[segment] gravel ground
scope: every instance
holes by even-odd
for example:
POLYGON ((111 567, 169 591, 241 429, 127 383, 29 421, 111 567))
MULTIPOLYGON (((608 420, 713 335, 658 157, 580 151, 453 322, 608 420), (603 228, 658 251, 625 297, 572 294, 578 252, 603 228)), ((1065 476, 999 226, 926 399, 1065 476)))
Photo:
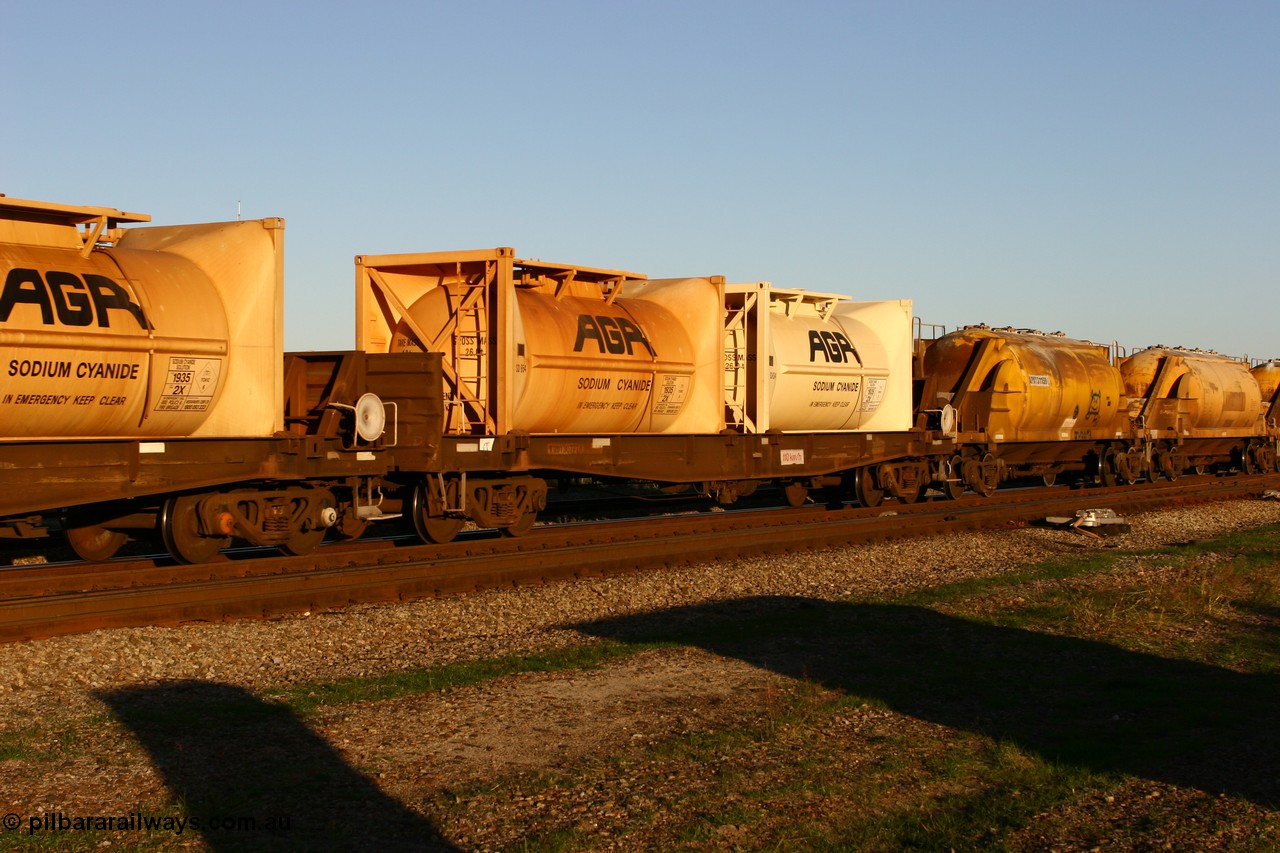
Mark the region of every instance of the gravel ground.
MULTIPOLYGON (((1193 540, 1280 522, 1280 502, 1254 499, 1131 516, 1132 532, 1110 540, 1046 527, 955 535, 777 557, 736 560, 614 578, 488 592, 462 598, 369 606, 262 621, 116 630, 0 646, 0 733, 38 731, 33 757, 0 760, 0 803, 14 815, 171 813, 176 777, 198 805, 266 779, 269 792, 244 795, 295 816, 292 834, 254 836, 255 849, 513 849, 529 835, 573 827, 591 850, 660 849, 680 839, 704 801, 719 810, 719 767, 690 762, 678 778, 652 766, 650 747, 695 731, 734 731, 763 717, 796 685, 783 674, 700 648, 659 648, 596 670, 523 674, 432 694, 342 704, 321 710, 304 728, 273 723, 271 709, 253 697, 270 688, 553 649, 595 640, 571 626, 661 609, 764 596, 833 600, 882 597, 1008 570, 1057 555, 1119 546, 1129 550, 1193 540), (154 724, 168 702, 190 715, 181 736, 154 724), (235 722, 246 710, 261 721, 248 741, 235 722), (366 821, 338 823, 350 835, 331 837, 333 814, 365 816, 366 821), (131 726, 138 738, 105 721, 106 701, 131 726), (538 781, 568 772, 574 782, 550 787, 538 781), (657 815, 637 840, 637 813, 657 815), (704 792, 672 802, 685 789, 704 792)), ((1118 820, 1114 850, 1158 849, 1195 828, 1195 849, 1232 850, 1242 832, 1273 838, 1272 811, 1243 802, 1166 785, 1123 794, 1105 808, 1118 820), (1153 831, 1151 797, 1161 795, 1171 814, 1194 816, 1153 831)), ((737 770, 776 790, 795 768, 789 737, 810 760, 832 760, 834 773, 879 766, 885 743, 916 739, 945 745, 971 734, 866 705, 830 721, 831 732, 784 731, 759 755, 747 754, 737 770)), ((40 849, 99 849, 141 840, 143 849, 220 850, 226 838, 191 833, 55 837, 73 846, 40 849)), ((1075 808, 1037 819, 1015 849, 1079 850, 1075 808)), ((696 849, 739 849, 753 844, 747 829, 725 824, 696 849)), ((765 823, 786 825, 791 807, 826 808, 801 797, 765 823)))
MULTIPOLYGON (((373 605, 259 621, 113 630, 0 646, 0 731, 12 724, 12 716, 29 717, 95 705, 90 692, 192 679, 212 681, 256 691, 306 681, 338 679, 560 647, 582 642, 582 634, 565 626, 653 610, 750 596, 799 595, 826 600, 883 596, 989 574, 1070 551, 1112 547, 1108 540, 1055 529, 1028 528, 990 533, 965 533, 852 548, 699 565, 628 576, 486 592, 462 598, 373 605)), ((1115 541, 1130 549, 1211 537, 1227 531, 1280 522, 1280 501, 1248 500, 1161 511, 1131 517, 1132 532, 1115 541)))

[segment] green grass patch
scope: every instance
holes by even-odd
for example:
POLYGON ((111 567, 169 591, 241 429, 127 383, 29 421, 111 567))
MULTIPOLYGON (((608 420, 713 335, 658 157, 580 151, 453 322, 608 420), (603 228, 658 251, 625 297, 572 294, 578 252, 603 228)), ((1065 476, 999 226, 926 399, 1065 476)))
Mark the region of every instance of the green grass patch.
POLYGON ((44 751, 41 745, 45 740, 39 728, 35 726, 29 726, 21 729, 5 731, 0 731, 0 761, 13 760, 32 760, 44 751))
POLYGON ((281 690, 269 691, 267 697, 284 704, 297 713, 304 714, 321 708, 360 702, 377 702, 478 684, 495 679, 520 674, 597 669, 633 656, 646 650, 670 644, 603 641, 588 645, 568 647, 531 655, 517 655, 389 673, 384 675, 344 679, 330 682, 306 683, 281 690))
POLYGON ((523 853, 566 853, 583 849, 585 841, 583 834, 574 827, 557 829, 539 833, 533 833, 509 849, 523 853))
POLYGON ((87 720, 73 722, 54 720, 44 723, 35 723, 15 729, 0 732, 0 761, 12 760, 19 761, 51 761, 73 754, 79 747, 81 739, 80 726, 97 726, 104 720, 108 719, 106 715, 96 715, 87 720))
POLYGON ((1111 570, 1120 556, 1114 552, 1090 552, 1078 558, 1058 558, 1030 565, 1017 570, 986 577, 970 579, 915 591, 888 599, 877 599, 883 603, 925 606, 952 603, 995 591, 1025 588, 1030 585, 1050 581, 1055 581, 1111 570))
POLYGON ((934 608, 949 613, 968 614, 987 623, 1070 636, 1100 638, 1120 646, 1258 672, 1280 672, 1280 643, 1269 627, 1280 613, 1280 528, 1274 526, 1235 533, 1213 541, 1196 541, 1147 550, 1091 552, 1076 558, 1059 558, 995 576, 936 587, 892 599, 886 603, 934 608), (1145 566, 1140 573, 1132 573, 1133 562, 1141 560, 1145 566))

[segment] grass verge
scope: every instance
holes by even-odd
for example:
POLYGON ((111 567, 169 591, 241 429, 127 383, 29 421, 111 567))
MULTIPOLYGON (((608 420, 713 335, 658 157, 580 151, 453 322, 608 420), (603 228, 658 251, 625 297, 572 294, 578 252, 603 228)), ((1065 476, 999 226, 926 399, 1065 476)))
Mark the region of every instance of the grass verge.
MULTIPOLYGON (((581 646, 369 677, 297 685, 262 697, 204 684, 108 697, 116 713, 97 727, 132 732, 169 781, 185 778, 184 799, 152 806, 156 814, 196 816, 282 804, 317 827, 315 837, 359 844, 436 833, 463 849, 581 851, 608 848, 682 850, 1271 850, 1280 848, 1280 747, 1274 712, 1280 705, 1280 528, 1142 552, 1114 548, 891 599, 833 601, 792 596, 750 598, 606 620, 576 627, 597 639, 581 646), (324 709, 356 708, 533 673, 604 669, 645 651, 692 647, 747 663, 768 674, 735 701, 686 723, 658 724, 646 737, 533 772, 510 772, 469 784, 405 783, 391 795, 352 768, 304 724, 324 709), (344 825, 341 804, 355 795, 374 819, 353 830, 344 825), (240 768, 250 765, 263 777, 247 784, 240 768)), ((0 736, 0 759, 24 772, 50 773, 97 742, 94 735, 68 742, 52 722, 0 736)), ((114 840, 116 849, 165 849, 192 839, 76 838, 79 850, 114 840)), ((298 834, 239 838, 290 850, 298 834)), ((0 850, 25 849, 28 839, 6 832, 0 850)))

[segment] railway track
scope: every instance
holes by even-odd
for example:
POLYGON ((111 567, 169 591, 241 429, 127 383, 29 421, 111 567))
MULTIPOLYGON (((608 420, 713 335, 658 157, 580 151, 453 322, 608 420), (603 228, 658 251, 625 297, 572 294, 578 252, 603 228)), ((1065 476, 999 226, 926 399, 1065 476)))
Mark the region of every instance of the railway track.
POLYGON ((871 509, 847 505, 703 512, 617 521, 546 525, 518 539, 479 535, 442 546, 424 546, 393 539, 349 542, 328 546, 307 557, 260 556, 263 552, 225 553, 211 564, 177 565, 163 558, 119 560, 103 564, 46 564, 15 566, 0 572, 0 642, 12 642, 108 628, 250 618, 345 607, 352 604, 465 594, 491 588, 615 574, 679 564, 864 543, 953 531, 1006 527, 1086 508, 1108 507, 1121 512, 1137 512, 1178 504, 1242 498, 1280 486, 1280 475, 1200 477, 1119 489, 1013 488, 986 499, 934 500, 908 505, 890 503, 871 509))

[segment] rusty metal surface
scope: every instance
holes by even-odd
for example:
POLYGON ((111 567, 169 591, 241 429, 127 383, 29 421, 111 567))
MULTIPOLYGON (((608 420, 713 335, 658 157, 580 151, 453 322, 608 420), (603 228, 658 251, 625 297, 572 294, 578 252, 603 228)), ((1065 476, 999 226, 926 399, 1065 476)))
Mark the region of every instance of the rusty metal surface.
POLYGON ((1032 442, 1113 439, 1127 435, 1129 426, 1124 411, 1123 387, 1106 347, 1061 336, 1019 330, 972 327, 948 334, 931 343, 924 355, 921 408, 930 409, 949 404, 956 410, 958 434, 967 441, 1032 442))
POLYGON ((290 355, 284 413, 289 435, 241 438, 184 438, 140 441, 135 439, 0 442, 0 516, 56 510, 91 502, 118 501, 254 481, 281 481, 383 474, 389 468, 393 446, 419 463, 430 464, 438 448, 443 404, 431 389, 440 382, 439 355, 422 354, 386 355, 373 359, 358 351, 290 355), (351 422, 353 406, 368 391, 390 402, 387 435, 374 442, 358 440, 351 422))
POLYGON ((1194 352, 1156 347, 1139 351, 1120 362, 1119 369, 1129 401, 1129 415, 1153 438, 1247 436, 1263 434, 1261 386, 1245 362, 1208 352, 1194 352))
POLYGON ((376 470, 387 463, 360 459, 348 453, 345 467, 341 459, 327 459, 327 447, 310 454, 301 439, 191 439, 161 442, 114 441, 62 442, 54 452, 25 443, 0 443, 0 516, 63 508, 91 502, 127 499, 257 480, 299 479, 317 468, 315 458, 326 457, 325 472, 330 476, 376 470))
POLYGON ((922 431, 857 434, 815 433, 752 435, 728 434, 666 436, 660 435, 558 435, 504 436, 488 439, 445 437, 439 464, 446 471, 487 470, 554 471, 678 483, 725 479, 760 479, 809 477, 909 456, 943 455, 955 452, 951 442, 922 431))
MULTIPOLYGON (((229 560, 181 570, 157 566, 145 572, 126 566, 114 580, 130 577, 139 586, 47 595, 22 595, 40 586, 39 571, 24 568, 25 578, 8 586, 6 598, 0 601, 0 641, 11 641, 115 627, 260 617, 280 613, 342 607, 349 604, 459 594, 497 586, 617 573, 747 554, 763 554, 931 534, 947 530, 993 528, 1100 504, 1132 512, 1180 503, 1235 498, 1277 486, 1273 476, 1208 478, 1193 484, 1154 483, 1123 490, 1031 490, 1005 493, 989 500, 938 501, 873 509, 808 507, 776 511, 729 512, 612 523, 541 528, 525 538, 472 540, 444 546, 400 548, 373 543, 305 558, 242 562, 229 560)), ((46 580, 45 585, 84 583, 84 574, 77 582, 46 580)))

